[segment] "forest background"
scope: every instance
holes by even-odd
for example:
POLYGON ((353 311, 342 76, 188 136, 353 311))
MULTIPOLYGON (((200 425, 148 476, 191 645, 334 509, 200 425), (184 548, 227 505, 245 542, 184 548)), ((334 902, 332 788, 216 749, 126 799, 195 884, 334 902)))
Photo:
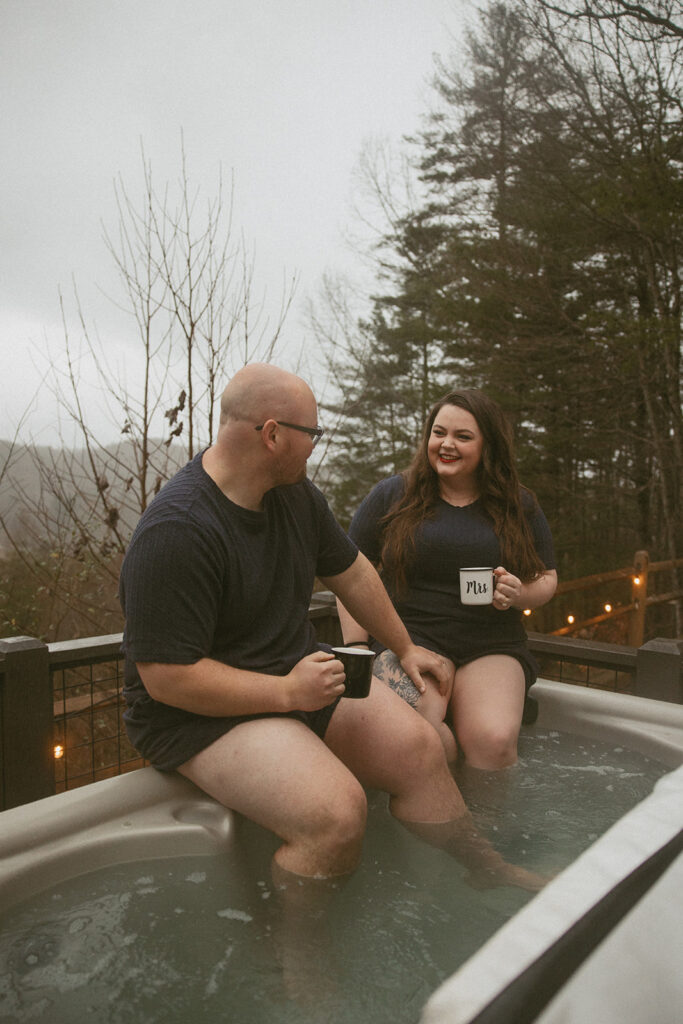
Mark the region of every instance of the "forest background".
MULTIPOLYGON (((301 355, 315 380, 327 433, 309 469, 344 525, 374 482, 407 466, 431 403, 453 387, 480 387, 502 404, 514 425, 521 478, 536 494, 552 526, 561 580, 629 565, 636 550, 646 549, 653 560, 675 559, 681 550, 681 245, 683 238, 683 24, 681 3, 659 0, 637 6, 618 0, 557 3, 515 0, 485 7, 457 62, 436 59, 432 107, 400 152, 368 147, 362 155, 364 218, 375 227, 375 244, 361 256, 373 267, 374 292, 366 300, 329 277, 309 309, 316 350, 301 355)), ((178 466, 213 441, 219 392, 233 369, 253 359, 277 360, 279 336, 292 296, 284 293, 279 324, 263 327, 258 320, 249 255, 232 230, 233 196, 220 181, 213 197, 198 196, 181 147, 179 185, 158 187, 143 150, 141 189, 117 182, 119 224, 106 238, 119 300, 135 324, 145 370, 132 382, 117 374, 114 360, 89 329, 86 310, 63 311, 66 359, 50 369, 65 420, 78 429, 79 444, 52 448, 21 444, 16 437, 0 444, 0 636, 33 635, 49 641, 121 631, 117 584, 121 559, 140 513, 178 466), (99 442, 81 400, 83 358, 87 358, 121 441, 99 442)))

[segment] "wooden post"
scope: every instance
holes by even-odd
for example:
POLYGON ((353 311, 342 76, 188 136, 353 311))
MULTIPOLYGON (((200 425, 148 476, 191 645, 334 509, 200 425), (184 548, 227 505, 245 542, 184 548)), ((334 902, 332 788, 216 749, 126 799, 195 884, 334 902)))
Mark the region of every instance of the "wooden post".
POLYGON ((634 606, 634 610, 630 616, 628 645, 638 648, 642 646, 644 640, 646 605, 648 582, 649 555, 647 551, 639 551, 635 553, 631 591, 631 602, 634 606))
POLYGON ((683 641, 678 641, 668 638, 656 638, 647 642, 638 649, 636 657, 636 673, 633 693, 637 696, 642 696, 674 703, 683 704, 683 673, 681 667, 683 660, 683 641))
POLYGON ((309 616, 315 628, 318 641, 332 646, 339 645, 342 641, 341 631, 334 594, 329 591, 322 591, 313 593, 309 609, 309 616))
POLYGON ((49 668, 48 647, 39 640, 29 637, 15 637, 0 640, 0 737, 0 807, 6 810, 53 794, 55 790, 52 742, 53 738, 53 708, 52 683, 49 668))

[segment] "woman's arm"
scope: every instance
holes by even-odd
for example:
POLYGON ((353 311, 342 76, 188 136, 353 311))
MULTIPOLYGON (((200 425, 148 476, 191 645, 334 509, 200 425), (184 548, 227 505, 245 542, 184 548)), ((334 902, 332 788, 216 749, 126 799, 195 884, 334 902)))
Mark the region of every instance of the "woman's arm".
POLYGON ((336 599, 337 607, 343 639, 345 645, 362 643, 367 644, 369 639, 368 631, 357 622, 343 604, 338 597, 336 599))

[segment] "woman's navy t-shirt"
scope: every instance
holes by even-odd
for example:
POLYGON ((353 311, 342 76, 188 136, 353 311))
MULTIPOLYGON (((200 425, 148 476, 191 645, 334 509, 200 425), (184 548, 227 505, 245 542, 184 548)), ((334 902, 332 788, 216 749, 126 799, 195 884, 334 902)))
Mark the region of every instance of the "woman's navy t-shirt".
MULTIPOLYGON (((479 501, 459 508, 440 499, 433 516, 422 523, 415 534, 415 557, 407 569, 407 587, 404 592, 396 593, 385 573, 383 580, 414 642, 458 659, 469 650, 519 643, 526 639, 522 614, 516 608, 501 612, 490 606, 463 605, 460 599, 459 572, 460 567, 489 566, 494 568, 501 564, 500 545, 490 519, 484 512, 479 501)), ((362 502, 350 525, 349 535, 367 557, 376 565, 380 563, 383 534, 380 521, 403 492, 403 476, 397 475, 379 482, 362 502)), ((555 559, 551 534, 546 518, 527 492, 522 492, 522 501, 532 532, 537 553, 547 569, 555 569, 555 559)), ((514 574, 515 566, 507 565, 506 569, 514 574)))

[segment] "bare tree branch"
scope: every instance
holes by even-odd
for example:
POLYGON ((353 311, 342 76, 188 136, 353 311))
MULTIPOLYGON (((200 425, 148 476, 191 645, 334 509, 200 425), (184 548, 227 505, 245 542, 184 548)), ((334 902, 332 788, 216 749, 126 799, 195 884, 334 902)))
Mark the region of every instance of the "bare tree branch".
POLYGON ((672 3, 659 3, 647 6, 625 0, 610 0, 602 4, 593 0, 587 0, 572 7, 549 2, 549 0, 535 0, 539 5, 547 10, 572 20, 599 21, 616 21, 629 18, 643 24, 651 25, 663 29, 665 33, 683 39, 683 26, 674 21, 671 15, 675 9, 680 10, 680 5, 672 3))

